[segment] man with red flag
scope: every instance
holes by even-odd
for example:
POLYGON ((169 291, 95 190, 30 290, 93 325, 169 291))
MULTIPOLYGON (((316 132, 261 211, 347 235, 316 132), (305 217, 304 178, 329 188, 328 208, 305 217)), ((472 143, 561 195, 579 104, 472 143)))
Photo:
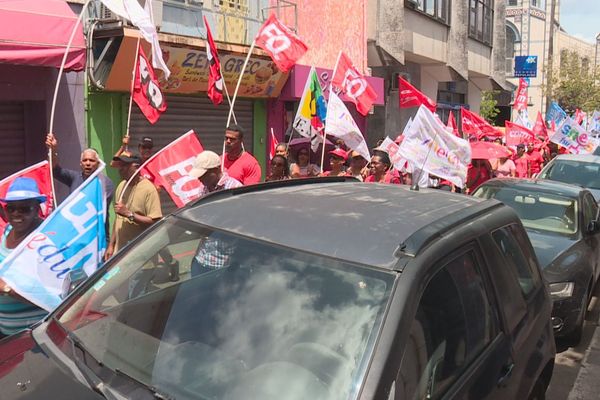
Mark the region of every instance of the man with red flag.
POLYGON ((156 123, 161 115, 167 108, 166 100, 160 88, 156 75, 143 50, 142 46, 139 46, 139 51, 134 78, 133 99, 139 107, 142 112, 151 124, 156 123))
POLYGON ((272 12, 269 17, 260 29, 254 42, 269 54, 276 65, 283 72, 289 71, 303 55, 307 52, 308 48, 304 42, 292 31, 280 21, 276 17, 272 12))
POLYGON ((211 101, 216 105, 222 103, 223 99, 223 78, 221 74, 220 63, 216 46, 214 42, 206 16, 203 16, 207 34, 207 49, 206 47, 207 58, 209 62, 209 70, 207 94, 211 101))
POLYGON ((400 108, 404 108, 419 107, 420 105, 424 105, 433 112, 437 109, 437 104, 413 86, 407 81, 400 76, 398 77, 399 83, 399 104, 400 108))
POLYGON ((349 57, 344 53, 340 51, 336 64, 331 85, 349 97, 356 106, 357 110, 363 115, 367 115, 377 97, 377 93, 369 84, 365 78, 352 63, 349 57))

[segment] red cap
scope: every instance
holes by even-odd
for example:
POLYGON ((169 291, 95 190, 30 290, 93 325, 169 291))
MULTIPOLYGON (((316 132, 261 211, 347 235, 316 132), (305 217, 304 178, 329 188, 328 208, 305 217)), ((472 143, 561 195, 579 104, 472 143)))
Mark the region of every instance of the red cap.
POLYGON ((347 152, 342 149, 338 148, 328 152, 330 153, 328 154, 334 155, 343 159, 346 160, 348 155, 347 152))

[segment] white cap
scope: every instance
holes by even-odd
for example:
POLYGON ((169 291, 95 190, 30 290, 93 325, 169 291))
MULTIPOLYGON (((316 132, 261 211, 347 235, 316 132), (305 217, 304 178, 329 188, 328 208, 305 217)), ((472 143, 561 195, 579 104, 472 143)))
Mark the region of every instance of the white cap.
POLYGON ((199 178, 203 176, 209 169, 220 167, 221 163, 221 159, 219 155, 213 151, 205 150, 196 157, 193 168, 189 173, 189 175, 195 178, 199 178))

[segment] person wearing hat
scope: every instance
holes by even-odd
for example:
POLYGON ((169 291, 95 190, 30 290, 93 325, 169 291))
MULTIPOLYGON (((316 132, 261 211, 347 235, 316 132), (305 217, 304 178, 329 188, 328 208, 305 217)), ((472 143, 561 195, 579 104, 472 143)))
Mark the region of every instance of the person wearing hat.
MULTIPOLYGON (((153 154, 153 139, 147 136, 141 138, 138 143, 138 152, 141 159, 142 163, 149 159, 153 154)), ((129 137, 125 136, 122 140, 122 145, 118 150, 113 157, 120 157, 124 152, 126 156, 130 156, 132 153, 127 150, 129 142, 129 137)), ((115 161, 111 161, 110 167, 117 167, 115 161)))
POLYGON ((202 196, 212 192, 227 189, 243 186, 239 181, 229 176, 227 172, 221 171, 221 159, 217 153, 208 150, 204 150, 196 158, 193 166, 188 175, 199 180, 202 184, 201 194, 202 196))
MULTIPOLYGON (((46 201, 46 196, 42 195, 35 180, 27 177, 18 177, 10 184, 5 198, 0 199, 4 206, 4 211, 8 223, 0 239, 0 265, 16 247, 43 222, 40 216, 40 205, 46 201)), ((7 336, 27 328, 44 317, 48 313, 17 294, 0 276, 0 337, 7 336)))
POLYGON ((231 124, 225 131, 224 143, 223 166, 228 175, 245 185, 259 183, 262 178, 262 170, 256 158, 243 149, 243 140, 244 130, 240 125, 231 124))
POLYGON ((117 187, 115 194, 116 202, 114 206, 116 217, 114 223, 113 232, 105 255, 105 259, 109 258, 129 242, 162 217, 159 195, 154 185, 146 179, 142 178, 137 171, 142 162, 140 157, 136 155, 122 155, 112 158, 119 170, 119 174, 122 180, 117 187), (125 189, 125 183, 133 176, 132 180, 125 189))
MULTIPOLYGON (((79 187, 100 165, 100 161, 99 156, 96 150, 90 148, 86 149, 81 153, 80 160, 81 171, 77 171, 65 168, 60 165, 57 151, 58 143, 57 139, 52 133, 48 133, 46 140, 46 145, 53 154, 52 159, 53 176, 58 181, 69 187, 69 194, 79 187)), ((112 203, 114 191, 114 184, 103 172, 98 175, 104 189, 107 208, 112 203)), ((107 239, 109 232, 109 220, 107 211, 105 222, 105 228, 107 239)))
POLYGON ((328 152, 330 156, 330 162, 331 170, 321 173, 321 176, 346 176, 345 167, 345 163, 347 159, 347 152, 339 147, 335 149, 328 152))
POLYGON ((367 166, 368 162, 360 153, 356 151, 352 151, 350 155, 350 162, 349 167, 346 171, 346 176, 351 176, 363 182, 368 175, 369 169, 365 167, 367 166))

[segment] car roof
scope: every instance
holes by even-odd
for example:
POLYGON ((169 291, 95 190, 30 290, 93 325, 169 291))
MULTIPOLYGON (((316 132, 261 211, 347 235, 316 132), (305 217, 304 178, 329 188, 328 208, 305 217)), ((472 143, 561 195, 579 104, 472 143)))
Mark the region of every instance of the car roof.
POLYGON ((592 163, 600 163, 600 156, 595 155, 591 154, 564 154, 560 155, 557 155, 552 161, 557 160, 555 161, 565 160, 585 162, 592 163))
POLYGON ((570 197, 578 197, 581 192, 587 190, 577 185, 564 183, 564 182, 542 179, 509 178, 495 178, 485 182, 480 186, 511 187, 526 191, 533 191, 558 194, 570 197))
POLYGON ((408 186, 361 183, 320 178, 314 179, 291 180, 284 183, 260 184, 214 193, 179 211, 175 215, 215 228, 301 250, 374 266, 392 268, 402 254, 414 255, 429 242, 439 236, 442 232, 475 216, 487 212, 494 207, 503 207, 497 200, 484 200, 433 189, 410 190, 408 186))

